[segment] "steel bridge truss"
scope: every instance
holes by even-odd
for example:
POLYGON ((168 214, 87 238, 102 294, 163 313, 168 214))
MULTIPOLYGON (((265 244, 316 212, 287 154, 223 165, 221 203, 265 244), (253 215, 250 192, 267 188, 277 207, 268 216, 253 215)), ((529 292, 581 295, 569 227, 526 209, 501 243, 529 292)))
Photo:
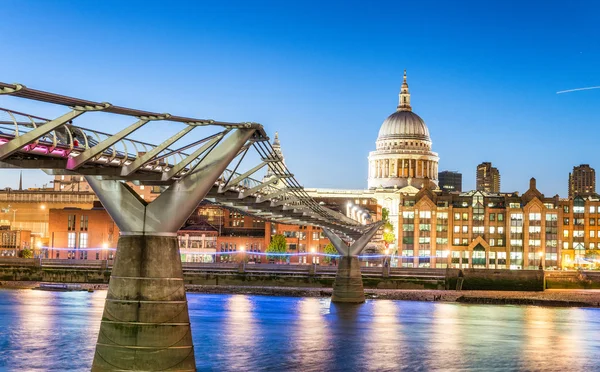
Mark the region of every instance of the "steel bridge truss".
MULTIPOLYGON (((318 226, 335 232, 346 240, 353 241, 372 230, 373 226, 363 224, 321 205, 308 195, 274 150, 262 125, 250 122, 232 123, 124 108, 107 103, 84 100, 31 89, 19 84, 0 83, 0 94, 67 107, 69 111, 53 120, 0 107, 0 167, 42 169, 50 174, 84 175, 94 190, 106 190, 98 195, 105 205, 119 203, 135 209, 154 207, 156 216, 161 213, 188 214, 177 218, 167 230, 177 229, 179 220, 187 218, 199 202, 203 198, 263 219, 279 223, 318 226), (133 123, 114 135, 76 125, 77 119, 83 115, 92 115, 95 111, 132 118, 133 123), (148 123, 156 121, 183 123, 185 128, 156 145, 132 139, 133 134, 148 123), (124 180, 138 185, 159 186, 165 191, 149 206, 132 192, 128 196, 124 180), (199 140, 189 140, 197 127, 209 128, 214 133, 199 140), (182 210, 169 205, 180 205, 184 196, 193 207, 182 210), (262 177, 258 174, 270 168, 270 177, 262 177), (260 160, 258 164, 250 164, 257 155, 260 160), (247 156, 252 151, 255 156, 247 156)), ((156 226, 138 226, 127 220, 132 216, 124 216, 118 224, 122 231, 134 231, 163 228, 156 226)))

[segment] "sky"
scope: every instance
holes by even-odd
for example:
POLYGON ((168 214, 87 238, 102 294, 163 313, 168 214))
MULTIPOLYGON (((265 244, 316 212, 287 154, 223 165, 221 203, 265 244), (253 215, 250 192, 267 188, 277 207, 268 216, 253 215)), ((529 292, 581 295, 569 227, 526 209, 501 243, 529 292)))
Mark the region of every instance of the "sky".
MULTIPOLYGON (((2 0, 0 30, 0 81, 22 83, 27 87, 135 108, 227 121, 250 121, 262 123, 271 137, 278 130, 287 165, 304 187, 367 188, 367 154, 373 150, 381 123, 395 111, 403 70, 407 69, 413 110, 427 122, 435 151, 440 155, 439 169, 463 172, 463 191, 475 188, 476 164, 488 160, 501 171, 502 191, 526 191, 530 177, 536 177, 539 190, 547 195, 567 195, 568 172, 577 164, 586 163, 600 170, 600 89, 557 94, 561 90, 600 85, 600 2, 584 1, 336 1, 188 1, 40 1, 2 0)), ((0 95, 0 107, 28 109, 31 114, 59 116, 63 111, 31 112, 35 108, 0 95)), ((25 171, 24 187, 41 186, 50 179, 39 171, 25 171)), ((17 187, 19 172, 2 170, 1 187, 17 187)))

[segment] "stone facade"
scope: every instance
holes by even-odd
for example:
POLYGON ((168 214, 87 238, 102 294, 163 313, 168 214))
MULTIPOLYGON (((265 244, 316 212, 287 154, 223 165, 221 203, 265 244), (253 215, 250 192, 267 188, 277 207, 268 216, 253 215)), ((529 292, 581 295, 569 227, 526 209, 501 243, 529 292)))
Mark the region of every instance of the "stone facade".
POLYGON ((419 188, 426 184, 432 187, 437 185, 439 156, 430 150, 432 144, 428 129, 425 123, 417 114, 413 113, 410 103, 410 97, 405 70, 404 79, 399 97, 399 103, 397 107, 397 111, 388 117, 381 126, 376 143, 376 150, 369 153, 368 189, 383 188, 401 188, 412 185, 419 188))

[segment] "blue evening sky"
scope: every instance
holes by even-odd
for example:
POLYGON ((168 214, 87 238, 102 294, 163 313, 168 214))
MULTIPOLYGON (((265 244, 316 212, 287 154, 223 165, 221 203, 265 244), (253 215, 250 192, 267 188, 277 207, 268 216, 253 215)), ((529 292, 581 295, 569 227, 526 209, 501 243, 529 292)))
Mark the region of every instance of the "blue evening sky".
MULTIPOLYGON (((271 135, 278 130, 287 164, 305 187, 366 188, 368 152, 374 149, 379 128, 384 119, 395 110, 403 69, 407 68, 414 111, 426 121, 432 137, 434 150, 440 154, 440 168, 463 172, 464 190, 475 187, 475 166, 482 161, 491 161, 501 172, 503 191, 526 191, 530 177, 537 177, 539 190, 548 195, 567 195, 567 177, 573 166, 584 162, 600 170, 600 89, 556 95, 559 90, 600 85, 600 1, 366 1, 362 2, 290 1, 257 2, 249 1, 33 1, 5 0, 0 3, 0 81, 22 83, 32 88, 160 112, 231 121, 253 121, 262 123, 271 135)), ((40 186, 48 178, 36 170, 24 173, 25 186, 40 186)), ((3 171, 1 187, 17 185, 18 171, 3 171)), ((24 108, 17 102, 0 96, 0 106, 24 108)))

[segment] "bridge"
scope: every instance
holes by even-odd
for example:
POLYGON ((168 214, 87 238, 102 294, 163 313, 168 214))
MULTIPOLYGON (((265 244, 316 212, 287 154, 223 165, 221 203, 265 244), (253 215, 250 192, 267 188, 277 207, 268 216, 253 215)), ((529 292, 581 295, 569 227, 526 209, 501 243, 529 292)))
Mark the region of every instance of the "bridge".
POLYGON ((332 298, 333 302, 365 302, 358 256, 381 226, 383 222, 357 221, 321 205, 309 196, 273 149, 262 125, 250 122, 232 123, 138 110, 31 89, 19 84, 0 83, 0 95, 66 108, 65 113, 53 119, 4 108, 0 109, 0 168, 42 169, 51 175, 74 174, 83 175, 121 231, 114 265, 112 271, 93 363, 92 371, 133 370, 149 370, 194 371, 195 362, 184 283, 176 233, 203 198, 263 219, 279 223, 320 226, 341 256, 336 275, 332 298), (111 123, 132 122, 114 135, 77 125, 82 119, 94 116, 104 125, 111 123), (150 203, 142 199, 127 183, 160 187, 161 194, 150 203), (132 134, 155 126, 154 137, 162 137, 162 142, 156 145, 133 139, 132 134), (259 180, 251 177, 265 167, 270 170, 269 176, 259 180), (177 126, 178 132, 165 138, 166 127, 177 126))

